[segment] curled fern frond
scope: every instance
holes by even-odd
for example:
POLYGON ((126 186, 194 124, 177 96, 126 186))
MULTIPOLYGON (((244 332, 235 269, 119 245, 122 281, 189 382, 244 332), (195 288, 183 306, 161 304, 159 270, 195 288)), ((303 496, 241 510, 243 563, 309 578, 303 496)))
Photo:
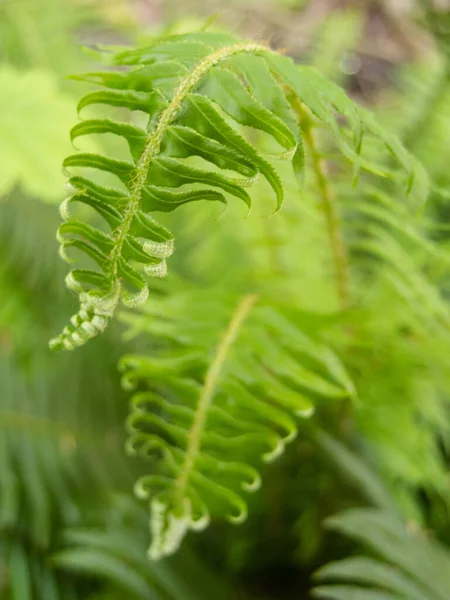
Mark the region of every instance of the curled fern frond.
POLYGON ((51 346, 56 349, 74 349, 102 331, 111 319, 120 300, 130 307, 142 304, 149 293, 145 276, 163 276, 167 270, 165 262, 173 250, 173 236, 149 215, 155 211, 169 212, 186 203, 199 200, 217 201, 226 204, 230 197, 237 197, 250 209, 252 199, 248 190, 261 175, 273 191, 278 209, 284 197, 283 182, 273 160, 289 160, 298 175, 304 168, 302 136, 305 109, 315 123, 321 123, 331 133, 340 152, 359 170, 363 169, 392 178, 393 172, 362 153, 363 137, 380 142, 393 154, 399 167, 398 176, 408 188, 423 196, 423 179, 420 170, 398 141, 385 133, 368 113, 356 105, 337 87, 313 69, 295 66, 291 60, 253 42, 241 42, 231 36, 204 32, 170 37, 142 49, 121 51, 111 56, 111 63, 126 70, 91 73, 76 78, 99 85, 105 89, 88 93, 79 104, 79 111, 91 105, 105 105, 148 114, 147 129, 105 118, 84 120, 72 129, 72 139, 93 134, 109 133, 123 138, 128 143, 130 160, 117 160, 98 154, 82 152, 68 157, 64 164, 67 169, 92 169, 113 175, 118 187, 108 188, 85 175, 74 174, 69 179, 70 196, 62 205, 62 215, 65 220, 58 233, 63 258, 69 261, 69 249, 81 251, 95 267, 75 269, 68 275, 67 286, 79 295, 81 309, 51 346), (71 215, 74 204, 88 205, 106 222, 106 232, 71 215), (256 129, 265 139, 264 154, 255 140, 244 134, 247 128, 256 129))
POLYGON ((246 519, 247 509, 242 493, 258 489, 261 477, 255 467, 258 461, 270 462, 280 455, 297 433, 296 418, 312 414, 314 399, 342 399, 354 393, 339 359, 325 346, 307 335, 281 312, 252 294, 240 298, 221 292, 211 292, 206 298, 202 290, 172 294, 148 303, 141 314, 126 313, 123 318, 129 324, 131 334, 144 331, 160 349, 147 356, 127 355, 121 361, 124 387, 139 389, 131 401, 131 412, 127 423, 129 432, 128 451, 153 461, 151 472, 137 482, 135 490, 139 497, 150 499, 152 542, 149 554, 154 560, 175 552, 187 531, 204 529, 213 517, 224 517, 234 524, 246 519))

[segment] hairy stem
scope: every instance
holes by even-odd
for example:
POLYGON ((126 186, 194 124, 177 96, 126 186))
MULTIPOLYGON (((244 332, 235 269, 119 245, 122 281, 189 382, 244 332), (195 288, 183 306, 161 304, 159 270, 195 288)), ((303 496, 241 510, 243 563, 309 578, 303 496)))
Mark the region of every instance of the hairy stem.
POLYGON ((341 231, 341 221, 334 195, 329 185, 329 176, 326 162, 320 153, 314 132, 312 120, 303 105, 298 99, 294 99, 292 104, 299 117, 304 141, 309 150, 312 164, 312 169, 315 175, 316 182, 325 219, 328 237, 332 254, 337 293, 342 308, 347 308, 350 299, 349 282, 349 267, 347 254, 341 231))
POLYGON ((188 435, 188 445, 186 453, 186 459, 182 469, 175 483, 180 499, 184 496, 189 477, 195 463, 195 459, 201 447, 201 440, 206 421, 208 409, 214 398, 215 391, 222 372, 223 367, 231 347, 238 336, 241 327, 257 299, 258 294, 250 294, 245 296, 237 306, 233 314, 227 329, 216 350, 215 356, 206 374, 203 388, 199 400, 193 423, 188 435))
POLYGON ((115 232, 116 242, 110 258, 110 270, 117 279, 118 261, 121 254, 123 245, 132 223, 133 218, 140 207, 142 192, 146 182, 151 163, 159 154, 161 144, 168 129, 176 117, 183 103, 211 68, 235 54, 242 53, 256 53, 266 50, 263 46, 252 43, 242 43, 222 48, 203 59, 192 72, 182 79, 170 103, 160 116, 155 128, 149 136, 144 150, 138 162, 127 206, 124 213, 124 219, 115 232))

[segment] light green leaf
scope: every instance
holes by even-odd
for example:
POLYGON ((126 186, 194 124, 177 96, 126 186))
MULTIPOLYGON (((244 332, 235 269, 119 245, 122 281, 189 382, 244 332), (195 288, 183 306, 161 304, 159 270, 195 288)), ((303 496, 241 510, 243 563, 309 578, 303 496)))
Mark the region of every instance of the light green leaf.
POLYGON ((0 68, 0 87, 2 91, 0 99, 0 154, 2 161, 2 168, 0 174, 0 196, 7 194, 15 185, 19 185, 28 193, 45 201, 54 202, 62 198, 64 180, 61 168, 62 159, 70 150, 70 143, 67 132, 73 117, 73 100, 59 91, 53 74, 44 70, 20 71, 4 63, 0 68))

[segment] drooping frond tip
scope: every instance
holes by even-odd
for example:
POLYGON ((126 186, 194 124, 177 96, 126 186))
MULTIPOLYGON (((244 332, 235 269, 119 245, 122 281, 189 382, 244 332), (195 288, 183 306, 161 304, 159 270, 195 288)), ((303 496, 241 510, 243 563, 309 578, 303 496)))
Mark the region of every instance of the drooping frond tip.
POLYGON ((120 300, 129 305, 141 305, 149 294, 145 276, 164 276, 167 259, 173 251, 173 235, 150 216, 154 211, 168 212, 189 201, 204 200, 225 203, 234 196, 250 207, 252 200, 248 190, 261 175, 273 190, 278 208, 283 200, 283 184, 273 162, 278 159, 289 160, 298 174, 304 167, 301 125, 295 102, 299 102, 329 129, 343 155, 359 168, 383 174, 383 168, 362 157, 361 150, 364 131, 381 140, 396 157, 411 189, 419 180, 415 164, 400 144, 381 130, 370 115, 352 102, 344 92, 308 67, 296 67, 290 59, 256 43, 244 43, 229 35, 200 32, 166 38, 145 48, 122 51, 112 55, 111 62, 126 69, 92 73, 75 78, 101 86, 101 90, 88 93, 79 103, 79 111, 93 105, 105 105, 148 114, 148 129, 106 118, 84 119, 72 129, 71 138, 108 133, 120 136, 128 143, 129 160, 116 160, 100 154, 81 152, 68 157, 63 164, 68 169, 82 169, 83 175, 73 174, 69 180, 70 197, 62 204, 63 223, 58 232, 62 257, 67 260, 70 248, 79 251, 95 266, 73 270, 67 279, 68 287, 79 295, 81 308, 61 334, 50 343, 53 349, 74 349, 105 329, 120 300), (72 215, 71 210, 78 203, 90 207, 104 220, 107 232, 72 215), (108 188, 84 174, 86 168, 105 172, 116 179, 118 187, 108 188), (243 134, 244 128, 254 128, 269 140, 265 154, 243 134), (344 115, 345 125, 336 114, 344 115), (203 159, 193 164, 192 157, 203 159))
POLYGON ((353 395, 353 389, 338 358, 319 341, 306 335, 297 324, 253 294, 238 298, 224 292, 211 292, 206 299, 202 290, 156 298, 138 313, 126 313, 123 317, 133 331, 147 334, 162 344, 151 356, 129 355, 122 358, 123 383, 126 388, 138 388, 131 401, 131 412, 127 422, 129 437, 127 447, 129 453, 152 461, 151 472, 138 480, 134 491, 139 498, 149 500, 152 541, 148 556, 159 559, 175 552, 188 531, 204 529, 213 518, 224 518, 232 523, 241 523, 247 516, 246 493, 257 490, 261 482, 257 467, 261 462, 273 462, 298 433, 296 419, 312 415, 314 398, 341 399, 353 395))

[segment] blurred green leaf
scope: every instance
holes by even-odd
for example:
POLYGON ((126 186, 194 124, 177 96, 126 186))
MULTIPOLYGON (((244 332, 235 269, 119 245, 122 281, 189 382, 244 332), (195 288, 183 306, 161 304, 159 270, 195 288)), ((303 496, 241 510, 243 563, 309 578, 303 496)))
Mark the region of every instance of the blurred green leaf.
POLYGON ((74 104, 70 97, 58 91, 55 76, 49 71, 39 69, 23 71, 3 63, 0 68, 0 158, 2 165, 0 172, 0 197, 12 190, 15 185, 20 185, 24 191, 43 200, 52 202, 60 200, 63 194, 63 185, 62 160, 70 149, 70 141, 66 132, 73 119, 74 104))

